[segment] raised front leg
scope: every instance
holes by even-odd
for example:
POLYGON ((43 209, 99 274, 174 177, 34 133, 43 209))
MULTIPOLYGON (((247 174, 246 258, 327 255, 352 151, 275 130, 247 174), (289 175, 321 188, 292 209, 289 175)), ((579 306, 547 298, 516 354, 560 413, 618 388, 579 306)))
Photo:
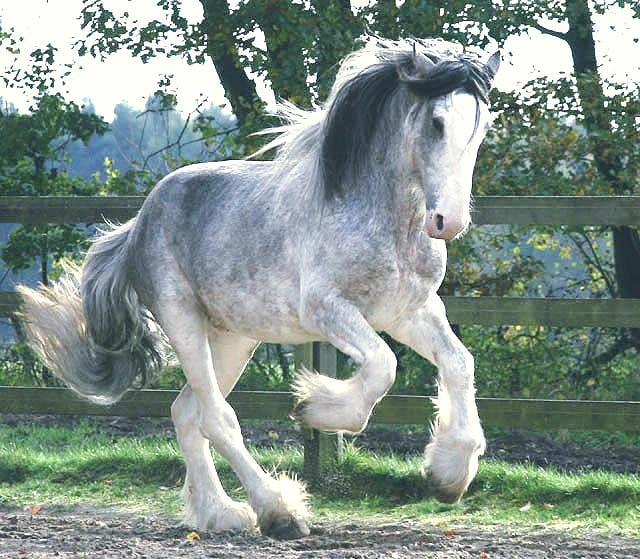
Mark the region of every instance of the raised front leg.
POLYGON ((439 391, 437 401, 438 416, 433 425, 432 439, 425 449, 424 471, 429 473, 438 498, 445 502, 455 502, 462 496, 477 472, 479 456, 485 451, 485 441, 477 411, 474 395, 474 361, 471 354, 454 334, 447 320, 444 305, 437 295, 433 294, 418 312, 399 321, 388 331, 396 340, 409 346, 436 365, 439 371, 439 391))
POLYGON ((293 413, 312 428, 329 431, 341 431, 355 433, 362 431, 366 426, 373 407, 383 397, 394 382, 396 366, 395 355, 382 339, 373 329, 354 305, 339 297, 328 297, 320 301, 308 302, 302 316, 303 325, 311 331, 317 332, 341 351, 351 357, 359 367, 354 376, 347 380, 334 379, 311 371, 302 371, 297 374, 294 384, 297 406, 293 413))

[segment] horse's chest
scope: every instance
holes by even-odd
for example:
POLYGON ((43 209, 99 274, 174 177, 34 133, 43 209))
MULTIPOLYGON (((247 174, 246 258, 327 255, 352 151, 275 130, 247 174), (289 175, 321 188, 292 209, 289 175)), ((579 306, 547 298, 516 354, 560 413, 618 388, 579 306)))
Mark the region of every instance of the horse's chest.
POLYGON ((439 287, 445 276, 447 255, 445 242, 442 240, 429 238, 425 234, 421 234, 418 242, 413 250, 409 252, 404 260, 406 267, 406 282, 417 289, 426 289, 430 291, 439 287))
POLYGON ((446 250, 444 242, 434 242, 430 239, 414 246, 404 254, 400 254, 397 263, 396 271, 388 281, 379 283, 380 290, 369 300, 368 319, 376 328, 384 329, 384 325, 396 320, 399 316, 411 314, 423 306, 431 293, 438 289, 443 279, 446 266, 446 250))

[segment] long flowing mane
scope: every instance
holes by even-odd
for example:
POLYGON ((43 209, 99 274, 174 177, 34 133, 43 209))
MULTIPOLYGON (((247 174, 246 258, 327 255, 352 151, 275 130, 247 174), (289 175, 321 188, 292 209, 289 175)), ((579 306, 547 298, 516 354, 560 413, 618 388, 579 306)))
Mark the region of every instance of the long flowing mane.
POLYGON ((489 67, 481 62, 478 55, 465 52, 460 45, 437 39, 416 39, 393 41, 373 38, 368 45, 345 58, 342 62, 330 94, 324 106, 311 111, 302 110, 288 103, 279 104, 277 114, 288 123, 280 127, 266 129, 262 133, 279 135, 257 153, 262 154, 275 148, 278 150, 274 162, 277 173, 298 174, 308 181, 311 176, 325 201, 340 196, 343 192, 345 180, 361 170, 369 155, 370 142, 380 123, 385 108, 403 86, 419 97, 434 98, 462 89, 474 95, 478 101, 487 102, 493 76, 489 67), (415 72, 418 56, 424 57, 432 63, 427 73, 415 72))

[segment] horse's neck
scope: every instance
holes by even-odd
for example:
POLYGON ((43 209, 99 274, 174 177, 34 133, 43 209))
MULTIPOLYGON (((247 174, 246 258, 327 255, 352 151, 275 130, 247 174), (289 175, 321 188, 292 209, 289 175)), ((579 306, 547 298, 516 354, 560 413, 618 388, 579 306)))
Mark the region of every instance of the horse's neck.
POLYGON ((423 190, 415 180, 408 176, 402 164, 401 144, 394 142, 386 146, 381 144, 377 153, 374 145, 371 152, 379 156, 372 156, 367 167, 359 176, 355 186, 347 196, 351 211, 358 214, 367 221, 376 223, 382 234, 394 237, 396 246, 411 242, 417 232, 423 229, 426 215, 426 204, 423 190))

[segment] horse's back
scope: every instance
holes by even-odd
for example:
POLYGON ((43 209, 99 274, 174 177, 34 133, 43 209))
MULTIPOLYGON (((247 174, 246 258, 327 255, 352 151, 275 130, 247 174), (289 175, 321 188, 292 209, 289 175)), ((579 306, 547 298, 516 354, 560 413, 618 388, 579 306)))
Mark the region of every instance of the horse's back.
POLYGON ((255 335, 275 329, 280 321, 283 332, 297 329, 298 269, 294 251, 295 235, 290 229, 289 212, 280 210, 278 185, 270 182, 270 162, 231 161, 187 166, 165 177, 150 194, 138 215, 133 234, 131 263, 138 290, 152 307, 157 300, 179 295, 197 301, 211 320, 226 329, 243 329, 245 333, 255 335))
POLYGON ((166 218, 187 219, 191 221, 216 217, 229 211, 231 205, 235 205, 239 197, 262 195, 270 173, 271 162, 234 161, 192 164, 181 168, 164 177, 149 194, 140 213, 140 217, 144 218, 146 214, 162 215, 166 218))

